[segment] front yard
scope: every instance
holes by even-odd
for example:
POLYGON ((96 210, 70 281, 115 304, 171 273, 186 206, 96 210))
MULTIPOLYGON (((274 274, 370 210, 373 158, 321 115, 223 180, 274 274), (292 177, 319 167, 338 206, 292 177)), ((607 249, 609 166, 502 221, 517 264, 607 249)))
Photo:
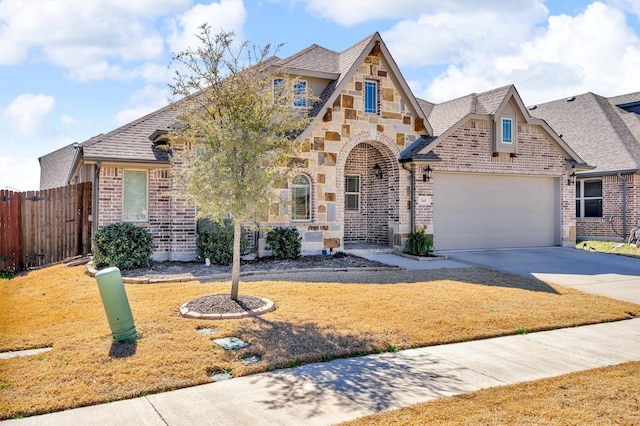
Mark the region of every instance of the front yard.
POLYGON ((0 280, 0 298, 4 306, 0 313, 0 351, 16 350, 52 346, 52 351, 34 356, 0 360, 0 418, 29 415, 128 398, 209 382, 213 374, 225 372, 238 376, 335 358, 535 331, 630 318, 640 314, 640 306, 584 293, 522 277, 479 268, 444 269, 429 271, 349 272, 303 273, 248 277, 241 282, 240 293, 268 298, 276 303, 278 310, 256 318, 219 321, 190 320, 179 317, 179 305, 201 296, 229 292, 230 282, 189 282, 185 283, 125 285, 140 339, 133 345, 123 345, 113 342, 95 280, 85 275, 83 266, 69 268, 59 265, 23 274, 10 280, 0 280), (249 348, 228 352, 214 344, 211 339, 234 336, 250 343, 249 348), (243 359, 258 355, 260 362, 244 364, 243 359), (198 332, 209 327, 211 335, 198 332))

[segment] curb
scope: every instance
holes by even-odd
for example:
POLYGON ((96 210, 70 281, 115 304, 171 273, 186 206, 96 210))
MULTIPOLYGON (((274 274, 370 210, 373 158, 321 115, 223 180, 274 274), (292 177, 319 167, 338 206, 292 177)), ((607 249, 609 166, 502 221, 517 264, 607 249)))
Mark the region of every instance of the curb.
MULTIPOLYGON (((331 268, 308 268, 281 270, 251 271, 240 272, 241 277, 260 275, 285 274, 307 272, 312 273, 335 272, 341 272, 392 271, 407 270, 403 267, 391 266, 382 266, 378 267, 353 267, 331 268)), ((229 279, 233 276, 230 272, 205 276, 181 277, 162 279, 122 277, 123 283, 132 284, 148 284, 171 283, 177 283, 195 281, 229 279)), ((93 278, 98 271, 92 261, 87 264, 86 270, 86 274, 93 278)))
POLYGON ((215 314, 205 314, 195 311, 190 311, 186 306, 189 302, 186 303, 180 307, 180 313, 182 317, 186 318, 206 320, 239 319, 249 317, 255 317, 275 310, 276 306, 274 302, 268 299, 262 298, 260 299, 265 302, 265 305, 259 308, 237 313, 215 314))

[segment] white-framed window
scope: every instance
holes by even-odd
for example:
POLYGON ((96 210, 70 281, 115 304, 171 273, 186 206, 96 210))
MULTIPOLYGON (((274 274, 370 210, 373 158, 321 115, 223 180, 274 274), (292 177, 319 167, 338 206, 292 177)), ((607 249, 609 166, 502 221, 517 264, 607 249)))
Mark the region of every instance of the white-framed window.
MULTIPOLYGON (((292 103, 294 107, 307 107, 307 82, 303 80, 298 80, 293 83, 293 99, 292 103)), ((287 87, 284 86, 286 82, 284 78, 273 78, 273 97, 279 104, 283 105, 292 102, 285 96, 291 96, 287 92, 287 87)))
POLYGON ((285 90, 284 82, 285 82, 283 78, 274 78, 273 83, 273 92, 274 100, 279 103, 282 104, 284 103, 284 88, 285 90))
POLYGON ((378 82, 369 80, 364 82, 364 109, 365 113, 378 114, 378 82))
POLYGON ((576 181, 576 218, 599 218, 603 217, 603 196, 602 179, 581 179, 576 181))
POLYGON ((293 90, 294 88, 294 98, 293 105, 296 107, 307 107, 307 82, 302 80, 294 82, 293 90))
POLYGON ((502 137, 501 139, 502 143, 507 143, 509 144, 513 143, 514 138, 513 137, 513 120, 510 118, 502 118, 502 137))
POLYGON ((123 191, 122 220, 125 222, 142 222, 148 220, 148 172, 143 170, 123 170, 123 191))
POLYGON ((306 176, 301 174, 294 177, 291 185, 292 203, 291 216, 292 220, 311 220, 311 187, 309 178, 306 176))
POLYGON ((360 175, 345 175, 345 212, 359 212, 360 208, 360 175))

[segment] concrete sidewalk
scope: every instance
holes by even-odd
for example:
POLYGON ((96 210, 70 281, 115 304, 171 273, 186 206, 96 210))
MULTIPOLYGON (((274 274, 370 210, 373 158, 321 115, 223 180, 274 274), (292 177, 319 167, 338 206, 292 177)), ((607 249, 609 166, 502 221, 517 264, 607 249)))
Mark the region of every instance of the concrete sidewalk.
POLYGON ((624 321, 446 345, 312 364, 293 369, 260 374, 123 401, 4 422, 8 424, 27 425, 176 425, 212 424, 221 425, 271 424, 286 425, 328 425, 393 408, 490 387, 506 385, 631 361, 640 361, 640 318, 624 321))

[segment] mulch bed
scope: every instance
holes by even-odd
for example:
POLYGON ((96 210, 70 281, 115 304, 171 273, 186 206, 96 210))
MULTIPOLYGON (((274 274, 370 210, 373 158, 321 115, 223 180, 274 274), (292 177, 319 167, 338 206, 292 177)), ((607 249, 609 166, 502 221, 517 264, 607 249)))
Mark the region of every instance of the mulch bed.
MULTIPOLYGON (((240 268, 241 272, 269 271, 274 270, 282 271, 300 269, 331 268, 337 269, 346 268, 373 267, 381 267, 388 266, 381 263, 356 256, 339 252, 333 255, 326 255, 301 256, 296 259, 278 260, 271 258, 260 258, 253 260, 242 260, 240 268)), ((203 263, 166 261, 167 262, 152 262, 148 268, 139 268, 121 271, 122 277, 135 278, 146 278, 150 279, 204 277, 220 274, 231 273, 231 266, 215 265, 207 266, 203 263)))
POLYGON ((258 297, 247 295, 238 295, 238 301, 232 300, 229 294, 218 294, 216 295, 210 295, 201 297, 188 302, 185 306, 188 310, 198 312, 202 314, 229 313, 241 313, 263 307, 266 303, 264 299, 258 297))

